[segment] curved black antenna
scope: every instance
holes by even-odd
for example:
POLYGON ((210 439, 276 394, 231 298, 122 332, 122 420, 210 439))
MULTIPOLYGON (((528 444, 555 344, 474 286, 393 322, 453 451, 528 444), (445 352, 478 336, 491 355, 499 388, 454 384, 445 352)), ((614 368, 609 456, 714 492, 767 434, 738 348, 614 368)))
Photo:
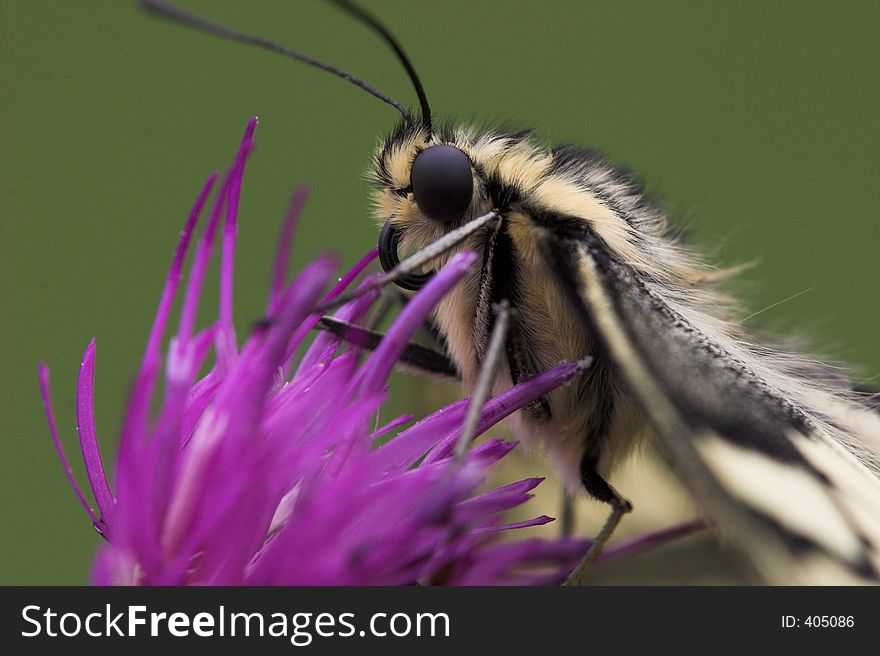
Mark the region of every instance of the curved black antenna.
POLYGON ((398 110, 408 122, 413 122, 410 114, 401 104, 377 90, 358 78, 344 71, 265 39, 241 32, 209 20, 162 0, 139 0, 140 6, 160 16, 217 36, 268 50, 333 74, 355 85, 398 110))
POLYGON ((365 23, 379 34, 391 47, 404 67, 417 93, 422 114, 422 124, 432 133, 432 121, 431 112, 424 88, 408 56, 392 33, 376 18, 361 7, 350 0, 329 0, 357 19, 365 23))

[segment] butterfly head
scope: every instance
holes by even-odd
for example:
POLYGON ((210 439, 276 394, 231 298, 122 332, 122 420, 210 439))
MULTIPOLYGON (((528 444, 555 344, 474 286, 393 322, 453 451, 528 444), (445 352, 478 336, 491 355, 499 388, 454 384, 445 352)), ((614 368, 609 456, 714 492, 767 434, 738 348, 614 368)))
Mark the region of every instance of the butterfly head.
MULTIPOLYGON (((434 133, 419 123, 402 122, 383 142, 375 155, 370 176, 376 188, 374 195, 376 219, 382 226, 379 243, 380 261, 387 272, 399 262, 398 248, 402 251, 418 250, 468 221, 489 211, 491 207, 479 164, 475 161, 470 136, 464 131, 442 130, 434 133)), ((430 274, 414 274, 397 282, 404 289, 416 289, 426 282, 430 274)))

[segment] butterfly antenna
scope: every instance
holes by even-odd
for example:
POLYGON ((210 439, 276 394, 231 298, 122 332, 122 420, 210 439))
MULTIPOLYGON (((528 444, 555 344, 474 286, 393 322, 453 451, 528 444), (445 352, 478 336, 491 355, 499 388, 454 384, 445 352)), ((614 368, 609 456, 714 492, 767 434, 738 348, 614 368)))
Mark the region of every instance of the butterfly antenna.
MULTIPOLYGON (((139 4, 146 10, 158 16, 216 36, 274 52, 308 65, 330 73, 351 83, 398 110, 408 122, 413 122, 409 112, 399 103, 350 73, 263 38, 242 32, 212 21, 162 0, 139 0, 139 4)), ((420 85, 416 86, 420 93, 420 100, 424 95, 420 85)), ((408 66, 408 60, 404 59, 404 63, 408 66)))
POLYGON ((431 111, 423 85, 410 59, 390 30, 375 17, 357 4, 349 0, 329 0, 347 13, 368 26, 381 36, 394 51, 398 59, 405 69, 412 83, 417 94, 422 114, 421 121, 428 131, 432 131, 432 120, 431 111))

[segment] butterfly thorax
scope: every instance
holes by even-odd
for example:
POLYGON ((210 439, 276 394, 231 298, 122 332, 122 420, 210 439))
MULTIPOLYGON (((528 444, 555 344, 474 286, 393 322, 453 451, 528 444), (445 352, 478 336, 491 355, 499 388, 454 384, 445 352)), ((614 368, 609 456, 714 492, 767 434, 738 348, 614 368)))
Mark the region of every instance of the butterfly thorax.
POLYGON ((578 464, 589 451, 601 471, 607 471, 644 432, 642 416, 627 398, 623 382, 615 376, 601 345, 584 325, 563 288, 555 284, 545 254, 537 247, 545 231, 553 229, 560 215, 600 236, 620 257, 636 264, 646 277, 690 286, 701 270, 684 257, 667 230, 665 218, 627 171, 608 164, 597 153, 565 147, 551 148, 540 143, 530 131, 510 132, 448 128, 431 133, 403 122, 384 142, 375 157, 372 172, 376 218, 383 223, 390 220, 400 230, 402 250, 414 251, 425 247, 452 229, 496 209, 503 217, 497 229, 480 231, 436 260, 437 268, 461 250, 470 249, 483 260, 436 308, 436 323, 467 388, 475 382, 493 320, 492 305, 504 299, 512 305, 515 315, 496 392, 563 362, 593 356, 594 362, 578 382, 553 393, 514 419, 514 428, 520 440, 542 442, 573 490, 581 487, 578 464), (410 174, 415 159, 427 147, 449 143, 469 158, 475 182, 468 210, 455 220, 441 224, 423 215, 414 196, 410 174))

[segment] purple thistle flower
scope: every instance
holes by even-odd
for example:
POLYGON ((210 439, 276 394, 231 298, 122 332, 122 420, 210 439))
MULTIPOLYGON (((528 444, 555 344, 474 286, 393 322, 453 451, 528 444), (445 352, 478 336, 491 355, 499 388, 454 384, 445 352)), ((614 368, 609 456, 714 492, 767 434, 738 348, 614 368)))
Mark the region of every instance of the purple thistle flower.
MULTIPOLYGON (((528 501, 540 479, 527 479, 494 490, 480 491, 489 469, 516 446, 502 441, 489 440, 469 449, 463 459, 453 455, 467 410, 468 400, 453 403, 408 427, 379 447, 376 439, 394 432, 413 418, 400 417, 372 431, 371 423, 386 399, 388 376, 407 342, 439 300, 473 266, 476 258, 468 252, 453 259, 405 307, 376 350, 366 355, 320 332, 307 349, 303 343, 320 318, 312 309, 343 294, 377 255, 374 249, 328 290, 335 263, 325 256, 310 264, 289 284, 286 281, 289 245, 305 193, 299 189, 292 202, 282 230, 267 307, 267 317, 240 346, 233 325, 232 286, 240 188, 257 120, 250 121, 233 164, 221 182, 187 278, 176 332, 170 337, 164 362, 163 400, 154 418, 149 411, 163 370, 160 348, 198 219, 218 178, 212 174, 199 194, 179 241, 144 354, 130 394, 111 487, 93 424, 95 340, 85 350, 77 385, 77 424, 88 483, 98 510, 92 508, 73 476, 61 445, 50 401, 47 366, 40 364, 40 387, 52 437, 71 485, 105 543, 99 551, 91 579, 97 584, 404 585, 413 584, 556 584, 573 568, 588 546, 588 540, 536 540, 500 541, 503 532, 539 525, 553 520, 543 515, 515 524, 504 524, 501 514, 528 501), (215 241, 221 241, 219 316, 212 326, 196 332, 195 319, 208 263, 215 241), (208 373, 198 376, 213 350, 213 365, 208 373)), ((479 420, 478 435, 522 406, 572 379, 581 369, 577 364, 565 363, 486 402, 479 420)), ((379 294, 373 289, 341 307, 335 316, 354 323, 365 317, 379 294)))

